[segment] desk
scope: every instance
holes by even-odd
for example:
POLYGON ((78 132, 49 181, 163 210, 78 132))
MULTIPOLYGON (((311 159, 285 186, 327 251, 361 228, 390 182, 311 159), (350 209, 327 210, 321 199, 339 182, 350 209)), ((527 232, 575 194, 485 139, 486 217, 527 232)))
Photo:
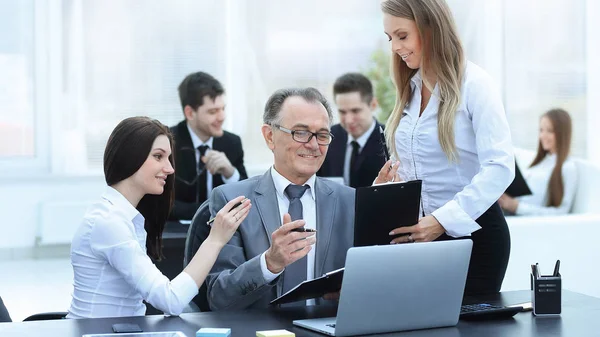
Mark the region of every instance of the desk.
MULTIPOLYGON (((324 317, 335 315, 336 307, 315 306, 255 311, 213 312, 183 314, 179 317, 147 316, 128 318, 114 318, 43 321, 19 323, 0 323, 0 336, 36 337, 41 336, 79 337, 86 333, 111 333, 112 324, 130 322, 138 324, 144 331, 168 331, 181 330, 189 337, 194 337, 197 330, 201 327, 232 327, 232 337, 253 337, 258 330, 286 329, 293 332, 298 336, 326 336, 291 325, 293 319, 324 317)), ((375 335, 378 337, 383 336, 431 337, 444 336, 468 337, 495 336, 525 337, 532 336, 599 336, 597 322, 600 317, 600 299, 564 290, 563 295, 562 315, 558 317, 535 317, 529 312, 519 313, 512 319, 482 322, 474 322, 462 321, 455 327, 375 335)), ((502 304, 514 304, 529 301, 530 291, 515 291, 480 299, 502 304)))

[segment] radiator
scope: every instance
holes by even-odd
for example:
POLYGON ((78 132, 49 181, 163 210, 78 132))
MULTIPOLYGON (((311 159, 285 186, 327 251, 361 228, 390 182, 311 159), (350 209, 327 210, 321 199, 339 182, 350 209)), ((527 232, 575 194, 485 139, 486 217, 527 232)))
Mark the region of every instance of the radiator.
POLYGON ((74 234, 82 220, 86 210, 90 205, 92 201, 87 200, 85 201, 60 202, 50 201, 41 202, 39 206, 39 218, 36 239, 36 245, 70 244, 74 234))

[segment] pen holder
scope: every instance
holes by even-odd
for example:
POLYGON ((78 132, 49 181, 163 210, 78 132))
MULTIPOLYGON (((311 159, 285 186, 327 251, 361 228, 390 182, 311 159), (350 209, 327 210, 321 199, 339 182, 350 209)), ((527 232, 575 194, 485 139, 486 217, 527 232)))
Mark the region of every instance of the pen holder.
POLYGON ((557 276, 551 275, 547 275, 545 276, 541 275, 537 277, 532 273, 530 274, 531 280, 533 314, 537 316, 554 315, 561 315, 561 276, 559 272, 557 276))

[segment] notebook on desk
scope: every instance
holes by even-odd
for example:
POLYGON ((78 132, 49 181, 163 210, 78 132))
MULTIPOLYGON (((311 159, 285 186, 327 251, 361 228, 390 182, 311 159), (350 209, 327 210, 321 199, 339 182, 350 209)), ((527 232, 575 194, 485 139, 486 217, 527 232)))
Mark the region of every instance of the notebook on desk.
POLYGON ((422 180, 414 180, 412 181, 393 183, 357 188, 356 191, 355 214, 354 231, 354 246, 388 245, 394 237, 389 235, 390 230, 403 226, 411 226, 417 224, 418 220, 421 201, 421 194, 422 180))
POLYGON ((512 182, 506 190, 505 193, 512 197, 518 197, 526 195, 531 195, 532 193, 527 183, 522 174, 515 159, 515 177, 512 182))
POLYGON ((269 303, 275 305, 322 297, 323 295, 339 291, 341 287, 344 272, 344 268, 341 268, 327 273, 320 277, 310 280, 306 280, 284 294, 269 303))
POLYGON ((452 326, 457 324, 459 317, 472 246, 472 241, 468 239, 460 240, 350 248, 347 254, 338 308, 337 317, 297 320, 293 321, 294 325, 333 336, 348 336, 452 326))

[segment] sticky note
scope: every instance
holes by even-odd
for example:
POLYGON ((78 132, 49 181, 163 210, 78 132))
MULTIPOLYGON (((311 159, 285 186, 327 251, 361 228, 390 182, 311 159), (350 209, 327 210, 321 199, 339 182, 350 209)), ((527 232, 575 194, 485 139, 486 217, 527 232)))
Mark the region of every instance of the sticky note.
POLYGON ((227 328, 200 328, 196 333, 196 337, 226 337, 230 336, 231 332, 231 329, 227 328))
POLYGON ((270 330, 266 331, 257 331, 256 334, 257 337, 295 337, 295 334, 289 331, 285 330, 270 330))

